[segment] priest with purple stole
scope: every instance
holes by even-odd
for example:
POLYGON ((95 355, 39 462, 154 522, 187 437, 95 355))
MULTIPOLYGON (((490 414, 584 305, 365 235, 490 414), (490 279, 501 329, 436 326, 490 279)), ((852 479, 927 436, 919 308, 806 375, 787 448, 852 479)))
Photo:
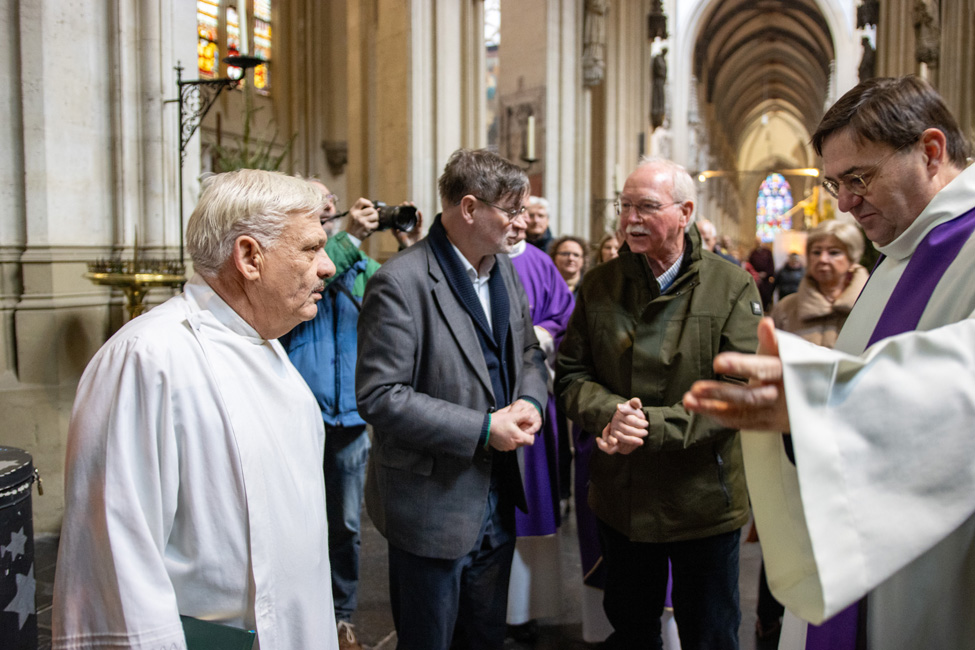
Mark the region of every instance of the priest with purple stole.
POLYGON ((528 512, 514 511, 517 538, 509 586, 507 623, 520 629, 512 630, 516 638, 523 637, 528 641, 537 635, 535 619, 560 615, 561 593, 560 555, 556 533, 560 523, 559 503, 557 414, 552 385, 555 352, 565 331, 574 306, 574 298, 551 258, 539 248, 527 244, 524 229, 509 255, 527 294, 535 333, 546 356, 546 365, 549 370, 549 393, 544 424, 534 444, 524 448, 524 483, 528 512))
POLYGON ((848 92, 826 113, 812 141, 823 158, 826 188, 857 221, 882 255, 831 351, 775 330, 768 318, 759 326, 760 355, 719 355, 714 362, 716 372, 752 378, 748 387, 699 381, 684 398, 689 409, 750 432, 742 435, 748 484, 772 592, 797 617, 784 625, 780 648, 902 650, 921 648, 975 648, 975 355, 975 168, 970 167, 971 145, 937 93, 922 79, 869 79, 848 92))

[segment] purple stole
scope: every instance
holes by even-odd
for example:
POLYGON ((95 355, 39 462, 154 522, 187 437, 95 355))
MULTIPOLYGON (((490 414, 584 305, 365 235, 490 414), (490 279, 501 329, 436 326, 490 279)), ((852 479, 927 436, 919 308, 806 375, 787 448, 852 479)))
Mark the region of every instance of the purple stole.
MULTIPOLYGON (((919 244, 892 293, 868 342, 868 348, 880 340, 915 330, 932 294, 946 271, 975 230, 975 207, 962 215, 933 228, 919 244)), ((820 625, 808 625, 805 650, 857 650, 859 632, 861 644, 866 642, 866 597, 859 602, 851 605, 820 625)))

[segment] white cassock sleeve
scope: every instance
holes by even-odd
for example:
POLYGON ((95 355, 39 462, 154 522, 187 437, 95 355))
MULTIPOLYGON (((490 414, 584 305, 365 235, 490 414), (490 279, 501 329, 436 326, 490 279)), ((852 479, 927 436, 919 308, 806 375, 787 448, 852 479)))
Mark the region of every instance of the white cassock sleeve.
POLYGON ((118 345, 106 346, 88 368, 80 383, 70 428, 65 489, 67 504, 59 555, 55 610, 62 613, 54 623, 55 647, 184 648, 184 640, 174 591, 164 564, 164 550, 173 524, 179 483, 179 470, 168 379, 137 341, 130 340, 118 345))
POLYGON ((817 624, 848 606, 947 537, 975 511, 975 321, 970 319, 925 332, 911 332, 883 340, 858 357, 818 347, 786 333, 778 334, 796 465, 784 455, 782 436, 743 432, 742 440, 749 490, 762 545, 770 587, 780 601, 803 619, 817 624))

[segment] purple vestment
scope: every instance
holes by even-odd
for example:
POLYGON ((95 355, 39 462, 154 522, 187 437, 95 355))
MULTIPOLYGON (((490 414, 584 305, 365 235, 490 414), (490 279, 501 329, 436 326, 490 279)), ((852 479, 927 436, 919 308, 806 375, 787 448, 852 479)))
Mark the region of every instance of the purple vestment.
MULTIPOLYGON (((550 535, 555 533, 559 523, 559 507, 557 421, 554 396, 550 394, 545 409, 545 422, 533 445, 524 447, 524 485, 528 509, 527 514, 516 508, 516 532, 519 537, 550 535)), ((546 330, 553 337, 556 349, 564 333, 574 306, 574 298, 550 257, 534 246, 524 246, 523 252, 512 255, 511 260, 524 286, 529 302, 533 324, 546 330)))
MULTIPOLYGON (((883 339, 915 329, 935 288, 948 268, 975 230, 975 208, 960 216, 933 228, 918 245, 889 299, 883 312, 868 342, 868 347, 883 339)), ((810 624, 807 631, 805 649, 810 650, 852 650, 856 648, 860 603, 854 603, 819 626, 810 624)))

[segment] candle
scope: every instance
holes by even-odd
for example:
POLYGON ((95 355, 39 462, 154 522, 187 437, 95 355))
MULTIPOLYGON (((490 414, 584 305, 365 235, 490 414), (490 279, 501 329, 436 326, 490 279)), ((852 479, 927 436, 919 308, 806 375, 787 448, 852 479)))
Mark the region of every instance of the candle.
POLYGON ((525 156, 527 160, 535 160, 535 120, 533 115, 529 115, 527 119, 526 133, 526 151, 525 156))
POLYGON ((247 29, 248 25, 247 12, 247 0, 239 0, 238 5, 239 43, 240 41, 239 50, 240 55, 248 55, 249 51, 249 41, 247 29))
POLYGON ((614 170, 614 182, 615 190, 616 194, 622 194, 623 178, 622 180, 621 166, 617 163, 614 170))

